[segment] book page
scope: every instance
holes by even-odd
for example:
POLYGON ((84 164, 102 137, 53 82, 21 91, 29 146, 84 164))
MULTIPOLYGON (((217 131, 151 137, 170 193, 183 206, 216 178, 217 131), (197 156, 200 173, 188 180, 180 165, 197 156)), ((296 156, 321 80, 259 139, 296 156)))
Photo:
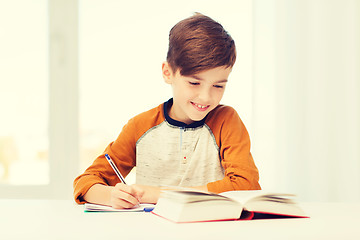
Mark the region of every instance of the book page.
POLYGON ((221 194, 240 202, 243 204, 245 210, 253 212, 256 212, 268 214, 273 214, 286 216, 301 217, 308 217, 305 213, 300 207, 295 200, 296 195, 292 194, 275 193, 267 192, 260 190, 253 191, 232 191, 221 193, 221 194))
POLYGON ((260 195, 264 194, 265 193, 261 190, 255 190, 251 191, 229 191, 218 194, 224 196, 225 196, 233 199, 243 204, 253 198, 260 195))
POLYGON ((273 201, 285 203, 289 203, 293 202, 294 194, 273 193, 264 191, 262 190, 245 190, 241 191, 230 191, 221 193, 218 195, 226 196, 235 200, 243 204, 250 201, 273 201))
POLYGON ((180 190, 171 190, 163 191, 161 194, 162 197, 165 197, 174 201, 190 203, 192 202, 213 201, 217 200, 222 201, 233 201, 232 199, 225 196, 203 191, 191 190, 182 189, 180 190))

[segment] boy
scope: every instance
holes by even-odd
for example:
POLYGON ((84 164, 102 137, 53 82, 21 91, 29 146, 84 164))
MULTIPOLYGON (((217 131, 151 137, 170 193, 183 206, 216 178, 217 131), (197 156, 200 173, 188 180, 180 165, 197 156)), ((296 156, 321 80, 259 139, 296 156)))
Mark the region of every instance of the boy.
POLYGON ((229 34, 225 31, 221 25, 210 18, 201 14, 197 14, 179 22, 170 31, 167 61, 162 64, 162 72, 165 82, 172 86, 173 98, 155 108, 134 117, 126 124, 117 139, 108 145, 105 150, 84 173, 76 178, 74 182, 74 196, 77 203, 91 202, 111 206, 115 208, 130 208, 140 203, 157 203, 160 191, 160 186, 184 186, 214 192, 220 192, 232 190, 241 190, 260 189, 258 172, 250 152, 250 140, 246 129, 235 110, 227 106, 219 105, 223 95, 228 78, 236 59, 235 43, 229 34), (119 182, 118 178, 105 158, 105 154, 109 155, 125 177, 135 165, 136 167, 136 185, 127 185, 119 182))

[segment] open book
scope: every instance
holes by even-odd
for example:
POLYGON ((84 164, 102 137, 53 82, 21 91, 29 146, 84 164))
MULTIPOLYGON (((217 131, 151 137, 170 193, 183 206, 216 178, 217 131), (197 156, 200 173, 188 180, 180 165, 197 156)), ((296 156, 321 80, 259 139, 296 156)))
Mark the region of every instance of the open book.
POLYGON ((87 212, 144 212, 142 211, 148 212, 152 211, 155 205, 153 204, 141 204, 138 206, 132 208, 126 209, 116 209, 109 206, 102 205, 90 203, 85 203, 84 206, 84 211, 87 212))
POLYGON ((210 221, 251 219, 260 218, 293 217, 308 217, 294 200, 295 196, 291 194, 286 194, 266 193, 261 190, 257 191, 231 191, 218 194, 200 191, 183 189, 185 190, 169 190, 162 192, 157 204, 152 212, 154 214, 174 222, 180 223, 185 222, 210 221))

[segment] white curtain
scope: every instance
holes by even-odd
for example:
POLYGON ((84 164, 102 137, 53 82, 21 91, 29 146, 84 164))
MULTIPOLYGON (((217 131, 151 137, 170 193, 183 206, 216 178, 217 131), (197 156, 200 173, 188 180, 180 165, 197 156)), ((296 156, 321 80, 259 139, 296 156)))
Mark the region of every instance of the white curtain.
POLYGON ((253 153, 260 171, 261 183, 264 189, 297 193, 302 201, 360 201, 360 15, 360 1, 356 0, 254 0, 253 10, 254 32, 254 52, 253 117, 251 133, 253 153))

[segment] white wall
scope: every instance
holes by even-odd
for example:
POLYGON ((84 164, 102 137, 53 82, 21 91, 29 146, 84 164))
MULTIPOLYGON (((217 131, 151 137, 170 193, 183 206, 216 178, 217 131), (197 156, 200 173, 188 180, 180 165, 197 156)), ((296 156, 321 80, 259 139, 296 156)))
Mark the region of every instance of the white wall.
POLYGON ((254 84, 253 88, 254 102, 253 134, 252 139, 253 153, 261 171, 262 188, 296 192, 302 200, 315 201, 360 201, 360 71, 360 17, 360 2, 356 0, 306 0, 254 0, 254 84))

